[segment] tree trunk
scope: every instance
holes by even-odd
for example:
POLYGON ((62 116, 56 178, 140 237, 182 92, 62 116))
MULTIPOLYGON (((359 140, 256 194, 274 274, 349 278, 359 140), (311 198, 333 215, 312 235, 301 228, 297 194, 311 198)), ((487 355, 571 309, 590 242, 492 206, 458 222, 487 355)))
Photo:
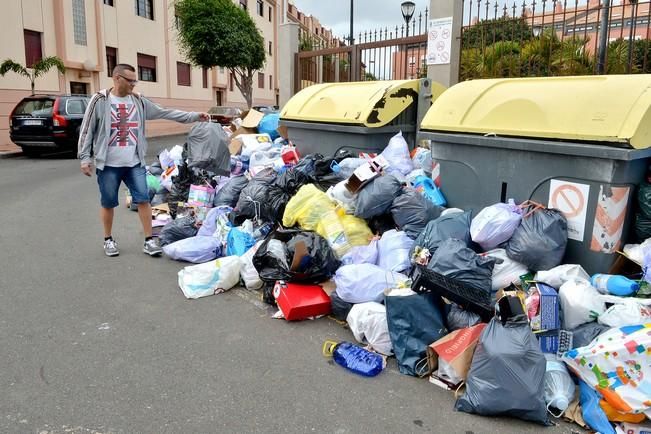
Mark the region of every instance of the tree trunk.
POLYGON ((35 80, 33 79, 31 79, 31 95, 35 95, 35 80))
POLYGON ((253 77, 255 71, 250 69, 242 70, 233 68, 229 68, 234 77, 236 85, 245 99, 248 109, 250 109, 252 105, 252 101, 253 77))

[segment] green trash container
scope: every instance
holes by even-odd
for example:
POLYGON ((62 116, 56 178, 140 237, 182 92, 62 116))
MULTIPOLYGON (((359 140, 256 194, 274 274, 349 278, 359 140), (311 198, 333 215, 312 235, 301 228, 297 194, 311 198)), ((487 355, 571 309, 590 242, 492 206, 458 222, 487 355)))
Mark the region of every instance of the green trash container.
POLYGON ((513 198, 518 202, 532 200, 562 210, 568 219, 569 240, 564 262, 581 264, 589 273, 607 272, 616 258, 616 253, 628 239, 634 216, 634 196, 636 187, 644 178, 651 154, 651 75, 605 76, 475 80, 454 85, 437 99, 422 121, 419 139, 430 140, 435 167, 434 171, 450 206, 479 211, 484 207, 513 198))
POLYGON ((289 138, 297 147, 302 155, 317 153, 330 157, 343 148, 352 152, 378 153, 382 151, 388 143, 390 138, 401 131, 410 146, 414 146, 418 124, 431 104, 446 88, 428 79, 414 80, 370 81, 343 83, 327 83, 309 86, 292 97, 281 110, 280 125, 286 127, 289 138))

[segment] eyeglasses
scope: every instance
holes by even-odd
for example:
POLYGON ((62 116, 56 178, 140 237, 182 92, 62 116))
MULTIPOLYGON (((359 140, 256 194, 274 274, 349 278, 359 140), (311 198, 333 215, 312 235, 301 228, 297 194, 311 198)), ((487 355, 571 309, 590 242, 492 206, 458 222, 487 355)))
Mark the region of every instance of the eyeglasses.
POLYGON ((133 80, 129 79, 126 77, 120 74, 117 74, 118 76, 122 78, 126 81, 132 86, 134 86, 138 84, 138 80, 133 80))

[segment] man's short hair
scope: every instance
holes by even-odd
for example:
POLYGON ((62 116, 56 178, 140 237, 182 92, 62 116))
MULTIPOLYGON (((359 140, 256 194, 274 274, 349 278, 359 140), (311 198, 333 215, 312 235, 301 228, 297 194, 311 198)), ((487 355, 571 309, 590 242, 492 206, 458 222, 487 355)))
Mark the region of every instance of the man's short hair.
POLYGON ((112 72, 112 75, 119 74, 126 70, 133 72, 137 71, 136 70, 132 65, 128 64, 120 63, 115 66, 112 72))

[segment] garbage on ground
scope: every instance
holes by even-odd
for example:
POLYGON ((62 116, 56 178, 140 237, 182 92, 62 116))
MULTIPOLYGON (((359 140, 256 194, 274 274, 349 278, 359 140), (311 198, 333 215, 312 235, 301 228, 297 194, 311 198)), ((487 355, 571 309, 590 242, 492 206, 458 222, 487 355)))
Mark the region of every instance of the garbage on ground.
POLYGON ((330 314, 330 298, 323 290, 321 286, 313 284, 300 284, 281 281, 276 281, 274 288, 274 297, 279 308, 286 320, 290 321, 299 320, 330 314))
POLYGON ((376 376, 383 371, 386 365, 386 360, 381 355, 364 349, 348 342, 343 342, 337 343, 333 341, 326 341, 323 346, 323 354, 327 357, 332 357, 337 364, 357 374, 367 377, 372 377, 376 376))
POLYGON ((554 200, 540 204, 520 197, 481 208, 456 208, 465 198, 452 195, 448 165, 441 173, 435 143, 412 149, 400 133, 390 139, 383 152, 375 155, 344 143, 334 155, 302 154, 273 114, 264 115, 253 110, 229 127, 207 124, 194 126, 185 143, 161 152, 146 170, 154 233, 169 258, 193 263, 178 272, 178 285, 188 299, 220 293, 240 285, 260 293, 261 300, 279 308, 277 315, 291 322, 327 316, 347 323, 356 341, 367 348, 347 342, 327 344, 323 354, 332 355, 336 363, 365 376, 375 376, 386 367, 386 358, 394 354, 401 374, 424 377, 447 390, 464 391, 455 404, 457 410, 485 415, 507 415, 547 425, 552 415, 605 432, 643 429, 651 413, 649 367, 651 316, 651 183, 643 183, 637 193, 635 234, 620 241, 638 244, 604 246, 595 226, 609 220, 598 207, 593 232, 589 205, 583 241, 576 241, 577 221, 552 207, 554 200), (611 269, 595 269, 589 257, 565 264, 566 255, 575 257, 576 243, 592 243, 592 256, 614 255, 611 269))

